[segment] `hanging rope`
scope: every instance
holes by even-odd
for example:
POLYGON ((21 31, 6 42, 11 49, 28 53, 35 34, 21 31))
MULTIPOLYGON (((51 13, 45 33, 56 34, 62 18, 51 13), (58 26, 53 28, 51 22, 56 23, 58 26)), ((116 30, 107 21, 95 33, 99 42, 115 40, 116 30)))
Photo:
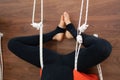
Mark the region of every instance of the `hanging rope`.
POLYGON ((83 40, 81 34, 81 32, 83 32, 87 29, 88 25, 86 25, 87 23, 88 12, 89 0, 87 0, 86 9, 85 23, 82 25, 81 24, 82 16, 83 10, 84 6, 83 8, 84 2, 84 0, 82 0, 81 5, 80 15, 79 20, 77 32, 77 34, 76 41, 77 39, 76 43, 75 56, 75 62, 74 67, 76 71, 77 69, 77 65, 78 57, 81 45, 83 40))
POLYGON ((40 57, 40 64, 42 69, 43 67, 43 0, 41 0, 41 22, 37 23, 36 24, 34 18, 35 20, 35 12, 36 4, 36 0, 34 0, 33 9, 32 22, 31 26, 32 25, 34 28, 38 28, 36 29, 41 31, 38 32, 40 32, 39 35, 40 35, 39 40, 40 41, 39 43, 40 51, 39 49, 40 57))
POLYGON ((2 32, 1 34, 0 32, 0 80, 3 80, 3 59, 2 52, 1 39, 3 36, 2 32))
MULTIPOLYGON (((97 67, 100 80, 104 80, 103 79, 102 69, 100 64, 98 64, 97 67)), ((98 37, 98 34, 93 34, 93 36, 98 37)))
MULTIPOLYGON (((77 65, 79 53, 81 46, 81 45, 83 42, 82 35, 81 37, 81 32, 83 32, 87 29, 88 25, 87 24, 88 14, 89 0, 87 0, 86 7, 86 11, 85 20, 84 24, 81 25, 82 20, 82 16, 84 5, 84 0, 82 0, 81 5, 80 15, 79 20, 77 32, 77 34, 76 41, 77 39, 76 43, 75 56, 74 69, 77 70, 77 65)), ((103 78, 101 66, 102 65, 98 64, 97 67, 100 80, 103 80, 103 78)), ((96 34, 93 35, 96 37, 98 37, 98 35, 96 34)))
POLYGON ((103 79, 102 69, 100 64, 98 64, 97 67, 100 80, 104 80, 103 79))

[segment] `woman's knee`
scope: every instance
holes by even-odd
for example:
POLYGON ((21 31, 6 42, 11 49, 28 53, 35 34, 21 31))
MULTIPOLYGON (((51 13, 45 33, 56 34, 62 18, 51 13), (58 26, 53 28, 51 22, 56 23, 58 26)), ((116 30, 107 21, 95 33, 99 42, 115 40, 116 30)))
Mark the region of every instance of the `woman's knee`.
POLYGON ((102 39, 97 43, 96 42, 96 47, 97 47, 99 52, 106 57, 108 57, 110 54, 112 50, 112 45, 110 44, 111 43, 106 40, 102 39))
POLYGON ((12 51, 13 51, 16 46, 17 46, 16 43, 16 38, 13 38, 8 41, 8 45, 7 45, 9 50, 12 51))

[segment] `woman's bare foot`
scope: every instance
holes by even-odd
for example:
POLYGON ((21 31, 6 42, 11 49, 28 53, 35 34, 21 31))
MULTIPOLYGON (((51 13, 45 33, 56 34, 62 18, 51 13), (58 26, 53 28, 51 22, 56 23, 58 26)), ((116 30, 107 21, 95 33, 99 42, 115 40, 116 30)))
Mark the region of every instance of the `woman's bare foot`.
MULTIPOLYGON (((64 33, 57 33, 53 38, 53 40, 62 41, 64 37, 64 33)), ((65 16, 61 15, 60 22, 58 26, 59 27, 65 29, 64 17, 65 16)))
POLYGON ((64 12, 64 20, 66 25, 70 24, 71 22, 69 14, 66 12, 64 12))
MULTIPOLYGON (((64 12, 64 20, 66 25, 70 24, 71 22, 69 14, 66 12, 64 12)), ((66 38, 69 39, 73 38, 72 34, 67 30, 65 33, 66 38)))

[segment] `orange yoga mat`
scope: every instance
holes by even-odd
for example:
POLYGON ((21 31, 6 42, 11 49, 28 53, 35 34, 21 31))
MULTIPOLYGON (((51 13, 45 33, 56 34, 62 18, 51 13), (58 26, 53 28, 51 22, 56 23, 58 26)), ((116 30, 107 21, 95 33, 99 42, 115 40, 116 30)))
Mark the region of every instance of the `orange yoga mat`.
MULTIPOLYGON (((78 70, 73 70, 73 72, 74 80, 99 80, 96 74, 87 74, 80 72, 76 71, 78 70)), ((40 77, 42 74, 42 69, 40 69, 40 77)))
POLYGON ((76 71, 78 70, 73 70, 74 80, 99 80, 97 76, 98 75, 92 74, 87 74, 76 71))

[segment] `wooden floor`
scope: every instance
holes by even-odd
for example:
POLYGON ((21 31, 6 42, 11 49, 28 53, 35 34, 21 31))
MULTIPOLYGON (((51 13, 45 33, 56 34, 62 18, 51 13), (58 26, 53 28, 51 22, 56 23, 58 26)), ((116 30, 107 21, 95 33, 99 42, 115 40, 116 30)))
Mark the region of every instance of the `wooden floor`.
MULTIPOLYGON (((4 80, 39 80, 39 69, 32 65, 20 59, 10 52, 7 47, 7 43, 9 39, 17 36, 21 36, 38 34, 38 31, 30 26, 32 13, 33 0, 0 0, 0 32, 4 33, 4 36, 2 42, 3 53, 4 63, 4 80)), ((89 27, 86 33, 91 34, 95 33, 99 34, 99 36, 106 39, 112 43, 113 49, 111 56, 105 61, 102 64, 102 65, 104 80, 120 80, 120 0, 90 0, 89 13, 88 21, 89 25, 89 27)), ((59 22, 60 15, 65 11, 69 12, 71 17, 72 21, 75 25, 77 27, 79 15, 79 9, 81 2, 81 0, 44 0, 44 33, 51 31, 56 27, 59 22)), ((73 40, 66 40, 66 39, 62 42, 50 42, 44 45, 48 48, 59 52, 64 54, 74 50, 75 45, 75 41, 73 40)), ((40 0, 38 0, 37 6, 36 21, 39 21, 39 15, 40 0)))

